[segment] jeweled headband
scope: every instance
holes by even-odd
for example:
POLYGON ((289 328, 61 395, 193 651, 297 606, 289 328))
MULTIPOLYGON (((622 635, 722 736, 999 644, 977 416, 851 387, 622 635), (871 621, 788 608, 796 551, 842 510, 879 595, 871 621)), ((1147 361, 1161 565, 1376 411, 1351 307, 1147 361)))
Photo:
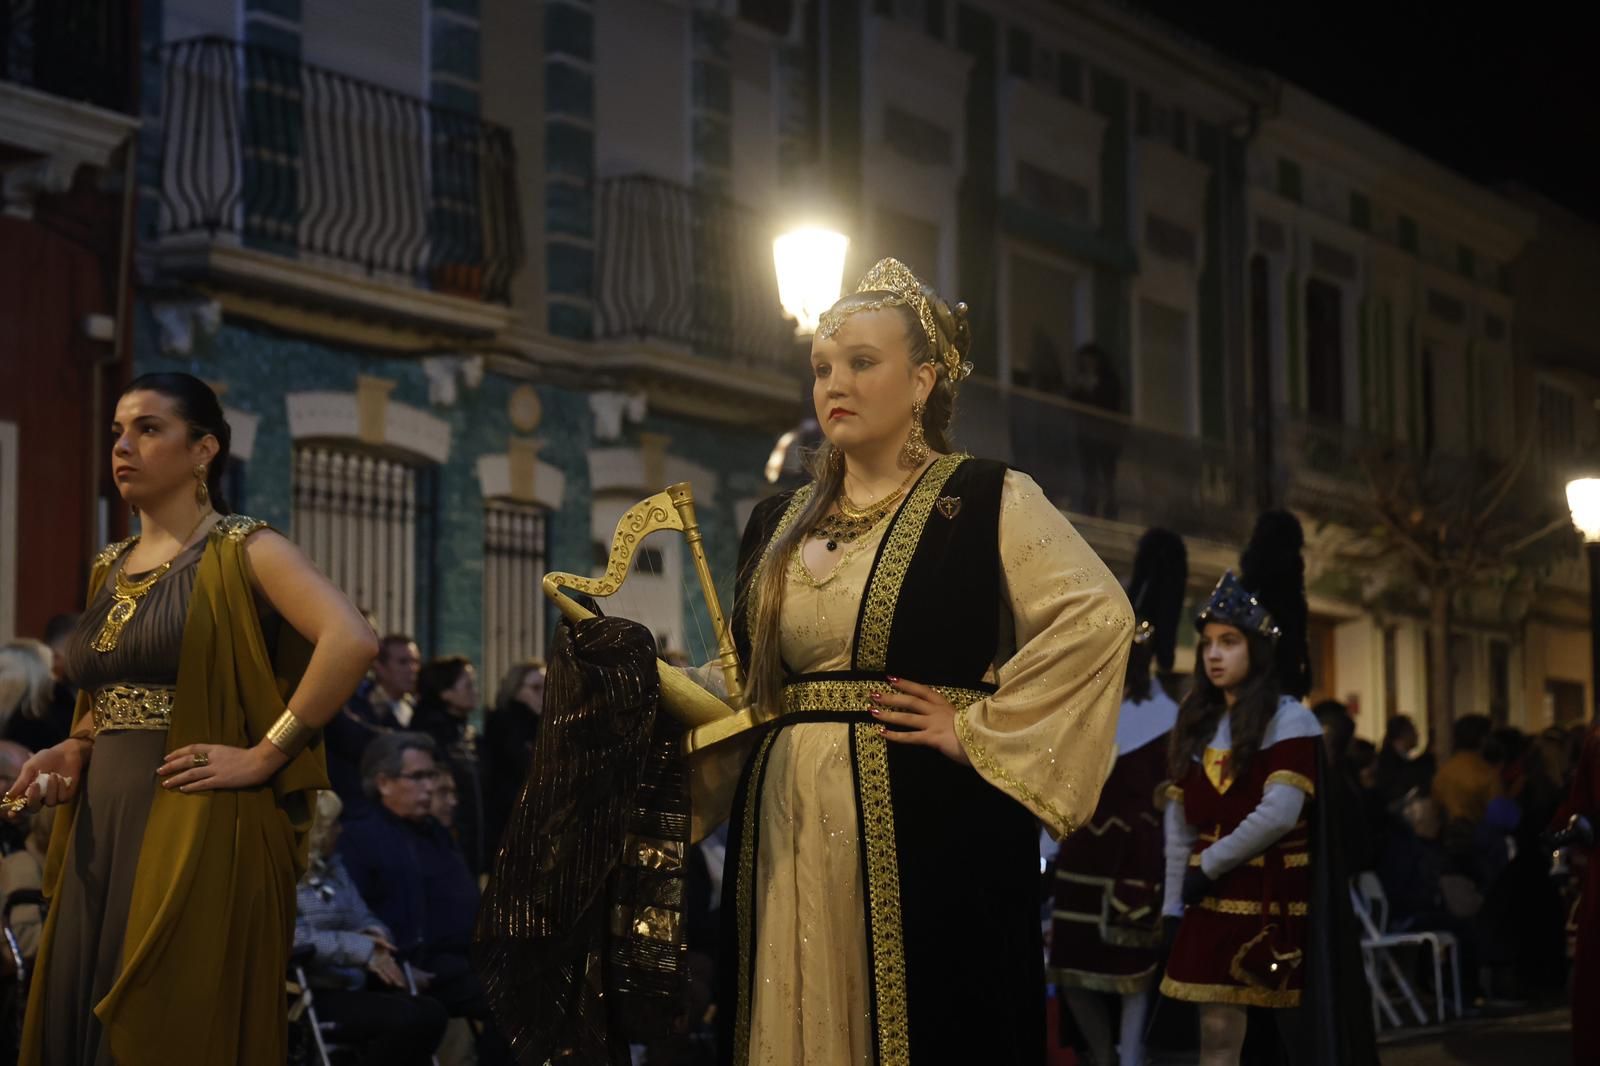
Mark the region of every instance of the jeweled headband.
POLYGON ((894 258, 885 258, 876 263, 860 280, 854 293, 881 292, 891 294, 883 298, 856 304, 841 310, 830 309, 821 316, 817 332, 818 338, 827 339, 837 332, 846 318, 853 314, 895 306, 907 306, 915 313, 929 342, 952 384, 958 384, 973 371, 973 364, 963 360, 953 341, 939 327, 936 312, 924 292, 922 283, 906 265, 894 258))
POLYGON ((1222 577, 1195 620, 1197 628, 1203 631, 1207 622, 1215 622, 1234 626, 1244 632, 1256 632, 1274 641, 1281 635, 1281 630, 1265 606, 1237 580, 1231 570, 1222 577))

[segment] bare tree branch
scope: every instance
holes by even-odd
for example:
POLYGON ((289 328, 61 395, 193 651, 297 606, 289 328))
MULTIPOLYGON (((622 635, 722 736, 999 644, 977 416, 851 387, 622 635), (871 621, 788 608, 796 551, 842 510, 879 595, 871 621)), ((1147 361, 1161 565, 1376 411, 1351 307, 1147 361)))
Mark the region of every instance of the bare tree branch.
POLYGON ((1563 516, 1552 521, 1542 528, 1514 542, 1503 550, 1503 556, 1515 556, 1538 541, 1565 528, 1570 528, 1572 524, 1570 516, 1563 516))

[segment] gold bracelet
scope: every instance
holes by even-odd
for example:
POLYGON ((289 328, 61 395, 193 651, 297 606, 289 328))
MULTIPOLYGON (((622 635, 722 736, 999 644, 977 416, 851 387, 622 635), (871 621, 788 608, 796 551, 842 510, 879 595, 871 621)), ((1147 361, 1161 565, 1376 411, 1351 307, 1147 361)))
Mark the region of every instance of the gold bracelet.
POLYGON ((266 739, 276 747, 288 758, 292 760, 308 745, 316 730, 302 722, 291 710, 287 708, 267 733, 266 739))

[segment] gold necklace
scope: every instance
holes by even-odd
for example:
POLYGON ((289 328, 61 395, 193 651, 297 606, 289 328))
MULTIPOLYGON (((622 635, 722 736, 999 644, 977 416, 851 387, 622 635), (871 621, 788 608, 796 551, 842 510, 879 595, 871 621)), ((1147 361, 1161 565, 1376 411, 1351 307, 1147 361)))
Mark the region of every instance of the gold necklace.
POLYGON ((860 519, 872 515, 880 515, 907 490, 912 481, 920 471, 919 467, 912 470, 894 491, 864 508, 855 504, 846 491, 841 488, 836 504, 841 514, 849 518, 860 519))
MULTIPOLYGON (((134 616, 142 599, 171 568, 173 560, 169 559, 137 582, 127 579, 125 569, 119 569, 114 578, 113 603, 100 629, 90 646, 101 654, 116 650, 122 632, 134 616)), ((209 507, 180 542, 179 553, 211 513, 209 507)))

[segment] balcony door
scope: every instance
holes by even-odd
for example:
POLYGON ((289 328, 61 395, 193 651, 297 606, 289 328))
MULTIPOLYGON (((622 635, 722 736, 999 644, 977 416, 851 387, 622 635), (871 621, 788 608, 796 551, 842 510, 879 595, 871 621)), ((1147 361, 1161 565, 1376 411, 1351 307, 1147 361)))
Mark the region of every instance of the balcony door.
POLYGON ((1306 284, 1306 359, 1307 377, 1306 409, 1312 415, 1334 422, 1344 421, 1343 312, 1343 294, 1337 285, 1314 277, 1306 284))
POLYGON ((1138 421, 1171 434, 1193 434, 1197 385, 1190 313, 1152 300, 1140 299, 1138 316, 1138 421))

